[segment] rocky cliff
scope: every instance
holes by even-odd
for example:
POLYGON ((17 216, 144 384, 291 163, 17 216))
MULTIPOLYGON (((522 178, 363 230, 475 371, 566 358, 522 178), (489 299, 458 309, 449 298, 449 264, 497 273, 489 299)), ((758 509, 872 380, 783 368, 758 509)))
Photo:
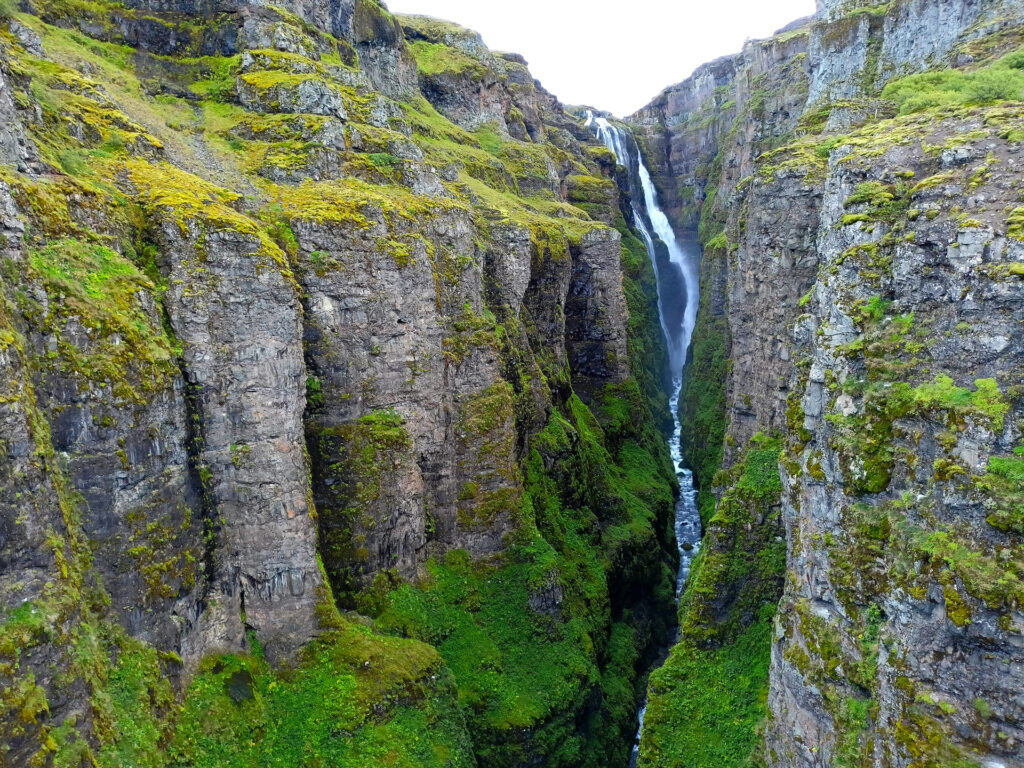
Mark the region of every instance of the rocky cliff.
POLYGON ((707 534, 680 610, 681 642, 652 680, 640 766, 739 765, 757 759, 776 766, 1024 766, 1021 700, 1022 561, 1024 262, 1019 206, 1024 10, 1015 2, 897 2, 820 2, 818 14, 698 71, 630 119, 681 232, 698 232, 704 245, 702 302, 681 406, 688 460, 696 473, 707 534))
POLYGON ((394 16, 373 0, 284 4, 29 0, 0 4, 0 611, 0 763, 7 765, 213 766, 282 765, 597 765, 627 760, 642 674, 670 634, 674 476, 658 424, 666 423, 665 364, 652 266, 622 215, 611 159, 532 77, 520 56, 489 52, 474 33, 448 23, 394 16))
MULTIPOLYGON (((646 674, 672 634, 674 473, 665 447, 667 362, 651 262, 630 223, 629 184, 611 155, 533 79, 522 57, 489 51, 474 32, 434 19, 394 16, 375 0, 269 5, 236 1, 0 0, 0 764, 70 766, 625 766, 646 674)), ((1024 766, 1024 521, 1024 168, 1024 7, 1016 0, 821 1, 816 15, 703 67, 628 120, 681 237, 702 241, 701 301, 680 405, 686 460, 694 472, 705 535, 678 612, 679 642, 651 678, 639 766, 1024 766)))

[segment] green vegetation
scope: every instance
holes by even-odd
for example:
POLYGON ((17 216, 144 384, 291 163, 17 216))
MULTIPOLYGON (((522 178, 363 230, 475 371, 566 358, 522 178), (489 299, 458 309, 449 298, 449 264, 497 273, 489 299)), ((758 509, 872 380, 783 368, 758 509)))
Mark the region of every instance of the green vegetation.
POLYGON ((651 675, 649 704, 645 718, 645 735, 639 765, 678 768, 693 766, 746 766, 757 752, 767 711, 767 687, 774 606, 765 604, 759 616, 731 642, 719 648, 703 649, 677 644, 664 665, 651 675))
POLYGON ((457 709, 450 675, 433 649, 414 641, 380 637, 364 627, 342 621, 303 651, 297 666, 274 672, 260 654, 216 656, 206 659, 188 689, 185 705, 169 748, 169 766, 203 768, 263 768, 311 765, 351 766, 390 765, 408 768, 475 766, 461 714, 457 709))
POLYGON ((81 240, 59 239, 31 252, 29 262, 34 272, 38 274, 49 295, 61 299, 51 303, 44 324, 57 335, 59 348, 65 366, 86 381, 110 383, 114 396, 121 402, 142 403, 150 393, 163 387, 178 370, 174 360, 175 350, 156 317, 146 311, 141 296, 157 291, 152 282, 127 259, 106 247, 81 240), (84 351, 63 337, 62 331, 72 317, 96 335, 97 342, 84 351))
POLYGON ((645 246, 638 236, 627 226, 620 214, 616 219, 616 226, 622 237, 622 250, 623 287, 629 314, 628 345, 633 375, 645 399, 655 423, 664 434, 670 434, 673 423, 668 407, 668 389, 670 382, 667 351, 663 342, 658 305, 656 280, 653 267, 645 246))
POLYGON ((1024 96, 1024 52, 1017 51, 1002 58, 989 66, 975 70, 939 70, 910 76, 888 83, 881 96, 895 102, 901 116, 930 109, 990 104, 1002 101, 1020 101, 1024 96))
POLYGON ((727 326, 725 316, 713 314, 710 299, 713 284, 726 269, 727 239, 724 234, 706 244, 701 269, 701 298, 691 344, 691 361, 686 371, 680 399, 680 418, 683 425, 682 440, 687 465, 693 472, 698 494, 698 509, 705 524, 713 516, 715 503, 714 478, 721 464, 726 427, 725 388, 728 362, 726 355, 727 326))
MULTIPOLYGON (((942 585, 949 620, 960 626, 968 625, 977 600, 991 610, 1006 614, 1024 604, 1024 556, 1019 547, 997 548, 972 536, 964 526, 943 525, 925 526, 910 515, 929 508, 930 500, 915 500, 908 496, 874 505, 857 504, 844 517, 844 528, 849 532, 847 540, 830 542, 829 550, 834 561, 833 573, 838 597, 849 610, 856 611, 865 593, 882 594, 899 587, 918 599, 925 598, 928 583, 936 582, 942 585)), ((983 493, 988 492, 983 481, 977 488, 983 493)))
POLYGON ((1024 241, 1024 207, 1017 207, 1012 210, 1007 221, 1007 234, 1015 239, 1024 241))
POLYGON ((781 438, 757 434, 751 440, 741 461, 715 477, 715 485, 724 490, 711 518, 707 521, 701 552, 697 555, 689 582, 680 603, 680 629, 683 640, 698 646, 722 643, 735 636, 757 615, 763 603, 775 603, 781 593, 781 577, 785 567, 785 544, 778 540, 781 523, 776 506, 782 489, 778 466, 783 443, 781 438))
POLYGON ((431 77, 442 75, 464 75, 474 80, 481 80, 489 73, 487 67, 477 59, 449 46, 439 43, 432 43, 420 40, 410 44, 409 48, 415 58, 420 71, 424 76, 431 77))
MULTIPOLYGON (((391 513, 380 508, 392 502, 389 473, 409 464, 411 443, 402 417, 393 411, 375 411, 351 423, 333 427, 323 427, 312 419, 307 423, 307 442, 313 470, 312 479, 317 497, 320 535, 318 549, 338 604, 346 608, 355 608, 355 596, 363 585, 363 573, 370 555, 366 547, 367 533, 376 526, 378 516, 391 513)), ((307 392, 312 392, 310 406, 317 398, 321 407, 325 401, 322 385, 314 378, 313 388, 307 381, 307 392)))
POLYGON ((767 710, 768 671, 773 620, 785 570, 785 544, 779 540, 778 503, 782 488, 778 468, 782 438, 757 435, 752 440, 741 461, 717 479, 724 492, 707 530, 680 605, 681 638, 663 667, 652 673, 639 766, 680 767, 698 765, 744 766, 757 754, 767 710))
POLYGON ((1018 456, 1010 457, 993 456, 989 460, 988 472, 977 480, 977 486, 992 499, 994 507, 987 519, 992 526, 1008 533, 1024 534, 1024 459, 1018 456))
MULTIPOLYGON (((610 748, 622 752, 628 746, 636 698, 635 679, 641 660, 627 641, 638 631, 629 621, 612 622, 612 614, 621 611, 616 593, 609 594, 609 579, 652 580, 659 588, 660 611, 671 606, 671 581, 661 562, 666 542, 658 540, 656 530, 665 530, 673 503, 667 467, 644 450, 664 449, 656 431, 645 446, 623 440, 616 457, 605 448, 621 430, 634 430, 631 405, 623 404, 620 423, 618 395, 609 395, 599 411, 610 417, 607 433, 581 401, 573 397, 565 414, 556 412, 544 431, 533 438, 533 448, 523 469, 526 493, 515 515, 517 524, 504 555, 495 561, 472 561, 464 552, 454 551, 429 563, 430 578, 418 586, 404 585, 389 593, 382 577, 362 602, 363 609, 378 613, 377 626, 435 644, 453 673, 479 758, 497 766, 542 755, 546 765, 600 765, 610 748), (595 714, 594 738, 585 741, 574 727, 573 716, 599 686, 609 695, 607 706, 595 714), (536 736, 527 743, 512 737, 521 728, 531 728, 536 736), (553 456, 561 457, 557 474, 547 469, 553 456), (553 594, 560 597, 548 605, 542 601, 553 594)), ((642 628, 664 638, 668 627, 642 628)))
POLYGON ((831 413, 826 417, 836 429, 835 439, 842 463, 845 481, 850 492, 858 495, 881 492, 888 487, 897 456, 895 437, 900 428, 896 422, 909 418, 933 419, 954 429, 969 418, 996 431, 1003 431, 1003 418, 1010 407, 992 379, 976 380, 974 391, 955 385, 950 377, 938 376, 935 380, 915 387, 906 382, 888 382, 862 387, 851 380, 846 386, 864 396, 864 415, 845 416, 831 413))

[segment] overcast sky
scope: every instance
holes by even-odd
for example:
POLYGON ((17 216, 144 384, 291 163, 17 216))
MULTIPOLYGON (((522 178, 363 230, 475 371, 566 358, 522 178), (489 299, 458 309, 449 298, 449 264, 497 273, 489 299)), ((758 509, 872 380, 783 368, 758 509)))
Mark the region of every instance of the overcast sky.
POLYGON ((618 0, 511 0, 385 0, 390 10, 397 13, 418 13, 450 20, 479 32, 491 49, 521 53, 528 60, 533 75, 565 104, 589 104, 624 117, 645 105, 665 87, 685 79, 697 66, 720 56, 739 52, 745 39, 766 37, 795 19, 814 13, 815 0, 618 0))

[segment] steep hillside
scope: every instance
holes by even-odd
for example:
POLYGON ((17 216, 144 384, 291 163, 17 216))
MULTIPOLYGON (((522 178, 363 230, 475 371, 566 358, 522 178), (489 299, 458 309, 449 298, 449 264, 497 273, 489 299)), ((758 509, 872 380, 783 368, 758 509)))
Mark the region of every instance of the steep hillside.
POLYGON ((1024 425, 1024 245, 1020 226, 1024 11, 1018 2, 896 2, 883 3, 820 2, 818 15, 701 69, 630 119, 679 230, 698 233, 704 245, 701 307, 681 406, 688 460, 698 478, 707 533, 680 611, 682 640, 652 679, 640 766, 744 765, 749 759, 779 766, 1024 765, 1020 632, 1024 627, 1021 442, 1024 425))
POLYGON ((472 32, 433 20, 394 17, 372 0, 288 4, 29 0, 0 4, 0 299, 0 763, 12 766, 595 765, 627 760, 644 670, 670 635, 674 475, 658 425, 667 422, 664 345, 658 330, 652 268, 621 215, 612 161, 531 77, 521 57, 490 53, 472 32))
POLYGON ((702 243, 700 302, 678 413, 705 534, 676 613, 673 517, 679 485, 666 446, 671 378, 654 273, 629 196, 638 181, 533 79, 522 57, 489 51, 475 32, 430 18, 394 16, 376 0, 263 4, 228 0, 0 0, 0 766, 565 766, 626 766, 645 687, 648 693, 639 768, 760 765, 1024 768, 1024 7, 1020 0, 820 0, 817 14, 700 69, 627 120, 680 239, 702 243), (678 628, 678 642, 646 683, 678 628))

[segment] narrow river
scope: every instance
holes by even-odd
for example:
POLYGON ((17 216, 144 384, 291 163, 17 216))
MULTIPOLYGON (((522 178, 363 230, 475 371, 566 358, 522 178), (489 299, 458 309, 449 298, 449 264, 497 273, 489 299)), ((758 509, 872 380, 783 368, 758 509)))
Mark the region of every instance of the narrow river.
MULTIPOLYGON (((675 510, 675 531, 679 555, 676 589, 677 603, 690 572, 691 563, 698 550, 702 532, 691 471, 683 466, 682 428, 678 406, 683 380, 683 369, 694 329, 699 299, 699 249, 695 243, 680 243, 658 201, 651 176, 631 134, 604 118, 588 113, 587 126, 616 156, 618 163, 628 170, 630 182, 630 194, 634 225, 644 241, 653 265, 657 281, 659 314, 669 353, 669 363, 673 379, 670 405, 674 426, 668 445, 680 486, 680 493, 675 510), (659 245, 666 250, 659 258, 659 245)), ((646 696, 638 714, 638 729, 629 762, 630 768, 636 768, 647 703, 646 696)))

